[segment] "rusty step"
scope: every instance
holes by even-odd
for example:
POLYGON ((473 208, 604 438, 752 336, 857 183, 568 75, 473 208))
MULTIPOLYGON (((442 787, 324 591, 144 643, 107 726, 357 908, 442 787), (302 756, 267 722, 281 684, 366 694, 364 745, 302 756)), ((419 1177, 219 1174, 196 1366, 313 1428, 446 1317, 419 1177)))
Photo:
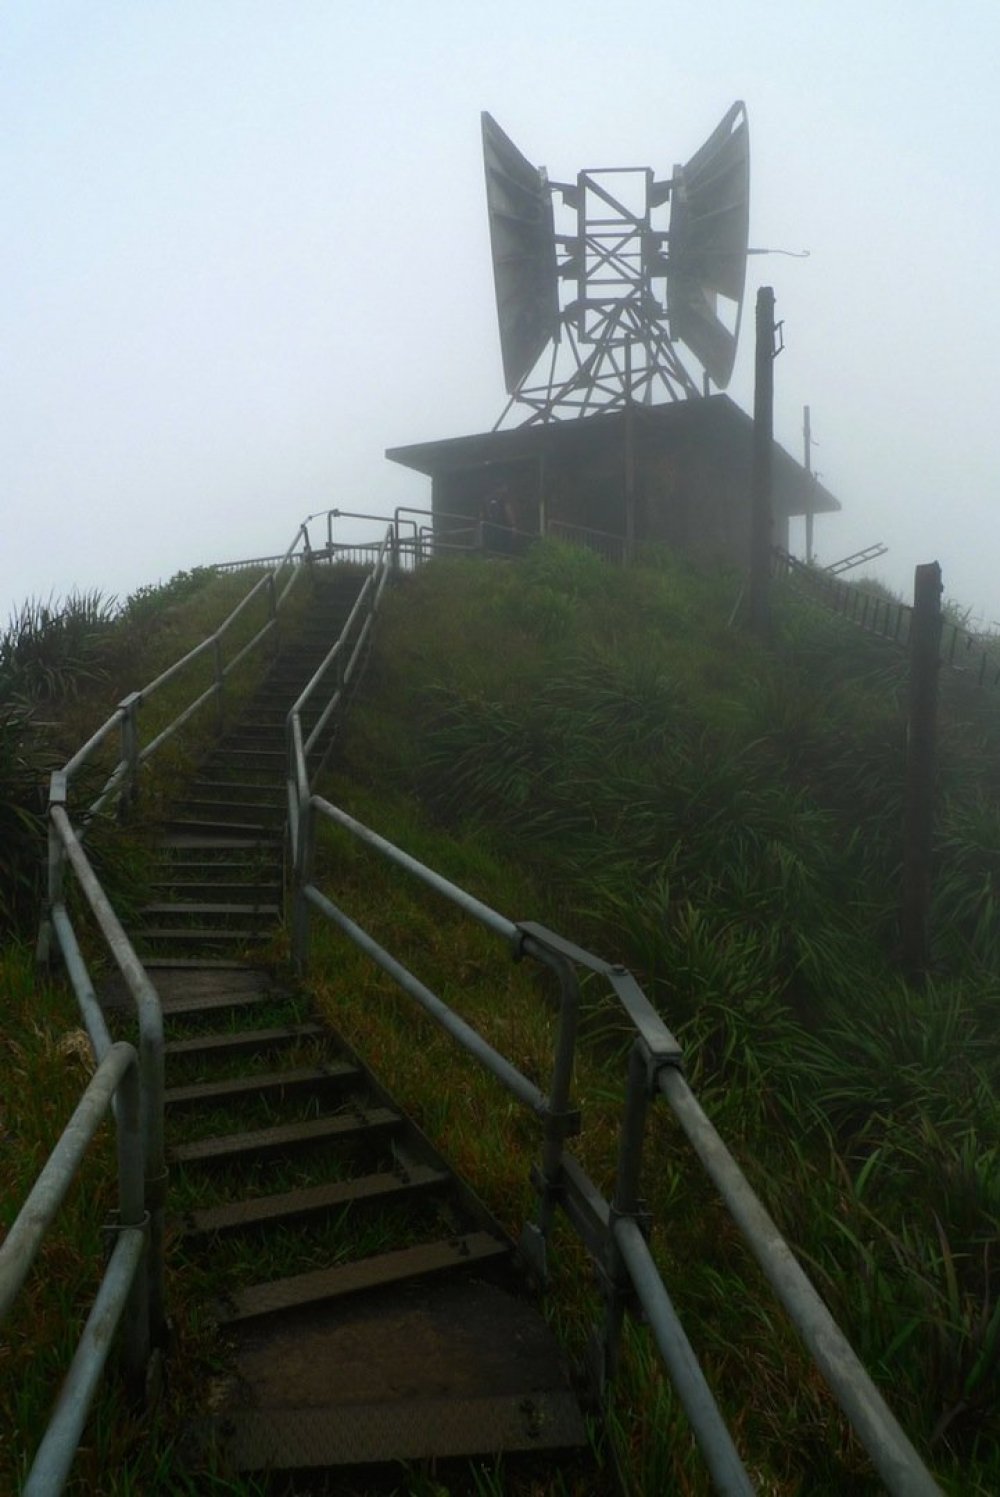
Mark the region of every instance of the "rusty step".
POLYGON ((242 1322, 311 1305, 437 1273, 478 1266, 491 1260, 504 1259, 510 1255, 510 1245, 485 1232, 473 1232, 449 1239, 422 1244, 356 1261, 248 1287, 229 1296, 219 1319, 224 1323, 242 1322))
POLYGON ((323 1037, 327 1031, 322 1024, 306 1023, 231 1033, 201 1035, 186 1039, 170 1041, 165 1044, 165 1055, 168 1060, 190 1059, 196 1057, 206 1059, 228 1059, 242 1055, 256 1054, 323 1037))
POLYGON ((385 1206, 446 1188, 452 1182, 448 1172, 421 1165, 416 1165, 397 1172, 379 1172, 344 1181, 187 1212, 182 1224, 182 1235, 187 1236, 243 1230, 319 1216, 349 1206, 385 1206))
POLYGON ((401 1115, 388 1108, 359 1108, 356 1112, 334 1115, 235 1134, 215 1136, 170 1148, 171 1161, 186 1164, 229 1163, 236 1159, 278 1153, 337 1140, 348 1142, 384 1134, 401 1124, 401 1115))

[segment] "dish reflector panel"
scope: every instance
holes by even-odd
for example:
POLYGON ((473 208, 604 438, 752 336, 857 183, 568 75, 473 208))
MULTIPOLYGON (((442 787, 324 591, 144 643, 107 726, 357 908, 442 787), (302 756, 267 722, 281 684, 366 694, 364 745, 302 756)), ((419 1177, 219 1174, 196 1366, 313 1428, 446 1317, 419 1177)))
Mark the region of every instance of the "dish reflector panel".
POLYGON ((744 296, 749 219, 749 137, 745 104, 737 101, 703 145, 683 167, 675 169, 672 188, 667 274, 667 300, 670 334, 690 348, 718 388, 726 388, 733 370, 744 296), (735 320, 731 326, 717 315, 717 296, 722 296, 735 303, 735 320))
POLYGON ((483 145, 491 244, 505 386, 512 394, 550 340, 557 336, 559 324, 559 299, 552 201, 545 175, 522 155, 488 113, 482 113, 483 145))

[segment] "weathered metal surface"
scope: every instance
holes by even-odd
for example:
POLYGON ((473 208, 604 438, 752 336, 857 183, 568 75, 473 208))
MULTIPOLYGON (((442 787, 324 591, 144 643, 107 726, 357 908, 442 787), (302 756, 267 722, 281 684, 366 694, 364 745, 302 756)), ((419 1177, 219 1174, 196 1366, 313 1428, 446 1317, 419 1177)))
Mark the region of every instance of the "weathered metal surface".
POLYGON ((226 1323, 243 1322, 263 1316, 285 1312, 367 1291, 442 1272, 473 1268, 491 1260, 510 1260, 510 1244, 484 1232, 466 1234, 452 1239, 422 1244, 251 1287, 233 1294, 221 1318, 226 1323))
POLYGON ((268 1098, 280 1100, 307 1093, 344 1088, 360 1078, 356 1067, 341 1062, 330 1062, 320 1066, 300 1067, 281 1072, 255 1075, 167 1088, 164 1095, 166 1107, 175 1110, 200 1106, 216 1106, 247 1099, 268 1098))
POLYGON ((175 1146, 170 1151, 170 1160, 180 1163, 203 1163, 228 1162, 238 1157, 285 1151, 339 1140, 345 1142, 388 1132, 400 1124, 400 1114, 388 1108, 361 1108, 354 1112, 227 1135, 222 1135, 175 1146))
POLYGON ((532 1304, 501 1286, 470 1277, 425 1281, 232 1329, 238 1336, 234 1367, 214 1427, 222 1452, 238 1469, 293 1468, 573 1447, 585 1443, 585 1430, 557 1342, 532 1304))
POLYGON ((429 1192, 443 1190, 449 1183, 448 1173, 416 1164, 404 1173, 379 1172, 328 1185, 317 1186, 193 1211, 184 1218, 183 1231, 186 1235, 247 1229, 278 1223, 286 1223, 328 1213, 346 1206, 391 1205, 429 1192))
POLYGON ((165 1053, 168 1060, 194 1057, 224 1059, 243 1054, 256 1054, 322 1037, 326 1032, 322 1024, 306 1023, 233 1033, 203 1035, 186 1039, 170 1041, 165 1045, 165 1053))

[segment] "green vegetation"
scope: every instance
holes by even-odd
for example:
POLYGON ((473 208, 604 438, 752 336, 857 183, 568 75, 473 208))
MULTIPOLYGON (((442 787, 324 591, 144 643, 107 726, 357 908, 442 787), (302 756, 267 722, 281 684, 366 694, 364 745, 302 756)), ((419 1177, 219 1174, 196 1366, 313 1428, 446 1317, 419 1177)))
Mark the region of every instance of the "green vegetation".
MULTIPOLYGON (((896 961, 905 681, 901 655, 788 595, 778 599, 775 645, 767 650, 729 625, 741 579, 703 574, 662 553, 625 572, 570 548, 542 545, 522 562, 435 562, 389 595, 363 693, 353 710, 328 797, 514 919, 537 919, 634 970, 682 1043, 698 1095, 944 1486, 962 1496, 1000 1488, 999 1054, 993 1021, 1000 989, 1000 702, 952 676, 944 681, 932 979, 919 991, 901 982, 896 961)), ((875 1492, 869 1467, 664 1108, 650 1119, 644 1188, 656 1221, 653 1243, 667 1283, 761 1492, 875 1492)), ((78 607, 104 642, 61 654, 42 627, 31 672, 28 626, 0 644, 0 772, 21 841, 0 837, 0 919, 31 936, 46 772, 80 744, 126 690, 151 677, 215 626, 247 588, 246 575, 176 583, 176 596, 137 595, 121 612, 92 597, 78 607)), ((314 917, 312 994, 512 1231, 532 1212, 533 1123, 356 951, 314 917)), ((330 895, 541 1084, 548 1076, 554 1024, 546 981, 452 909, 329 828, 319 845, 318 880, 330 895)), ((0 1195, 9 1220, 78 1097, 88 1062, 71 997, 36 980, 26 948, 11 943, 2 959, 6 1134, 0 1195)), ((113 1193, 110 1138, 101 1135, 0 1361, 0 1430, 40 1430, 96 1282, 99 1229, 113 1193)), ((399 1491, 591 1493, 617 1475, 629 1493, 708 1490, 684 1417, 643 1332, 631 1330, 605 1431, 594 1436, 599 1473, 505 1486, 502 1473, 401 1477, 399 1491)), ((182 1408, 211 1369, 212 1339, 199 1285, 188 1275, 169 1286, 180 1340, 174 1383, 150 1430, 123 1414, 113 1381, 102 1390, 70 1491, 262 1492, 201 1473, 193 1486, 176 1451, 182 1408)), ((575 1147, 603 1189, 612 1182, 624 1071, 622 1022, 597 984, 586 985, 587 1025, 575 1087, 585 1126, 575 1147)), ((600 1309, 583 1253, 563 1226, 553 1242, 549 1313, 574 1357, 600 1309)), ((26 1452, 0 1439, 0 1491, 24 1469, 26 1452)), ((258 1266, 226 1258, 223 1278, 258 1266)))
MULTIPOLYGON (((611 570, 583 552, 542 546, 523 565, 436 563, 396 592, 383 619, 363 705, 353 715, 332 799, 515 918, 536 918, 635 970, 682 1042, 699 1096, 941 1479, 963 1493, 995 1490, 1000 1478, 996 1397, 1000 1326, 996 1245, 1000 1215, 998 1051, 991 1029, 999 988, 998 706, 955 679, 944 682, 934 975, 922 991, 903 984, 896 963, 906 664, 892 649, 789 597, 780 600, 775 648, 766 651, 728 626, 739 579, 705 576, 664 555, 630 572, 611 570)), ((648 1187, 669 1284, 765 1490, 865 1490, 868 1470, 671 1126, 659 1117, 651 1132, 648 1187)), ((362 961, 323 934, 316 986, 336 1021, 406 1089, 406 1099, 508 1221, 523 1220, 529 1143, 516 1158, 505 1125, 511 1109, 470 1077, 444 1093, 437 1079, 450 1051, 362 961)), ((517 1055, 540 1004, 530 981, 508 975, 484 991, 475 974, 487 964, 436 903, 331 838, 324 885, 358 919, 517 1055)), ((632 1359, 613 1422, 634 1491, 651 1490, 652 1468, 698 1490, 698 1466, 674 1418, 650 1434, 645 1469, 622 1446, 637 1439, 629 1411, 667 1397, 644 1352, 632 1359)), ((581 1077, 587 1165, 606 1180, 622 1072, 614 1016, 593 993, 594 1050, 581 1077)))

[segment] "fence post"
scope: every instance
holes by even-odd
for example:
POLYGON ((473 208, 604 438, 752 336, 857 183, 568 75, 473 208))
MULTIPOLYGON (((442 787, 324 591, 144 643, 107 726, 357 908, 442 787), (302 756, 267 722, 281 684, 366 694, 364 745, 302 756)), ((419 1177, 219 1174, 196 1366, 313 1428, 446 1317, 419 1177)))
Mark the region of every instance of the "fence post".
POLYGON ((751 630, 760 637, 768 635, 770 622, 769 589, 773 522, 771 502, 772 476, 774 364, 775 352, 774 294, 772 287, 761 287, 758 291, 756 307, 756 338, 750 545, 749 618, 751 630))
POLYGON ((901 928, 902 966, 908 980, 920 983, 926 975, 929 961, 929 918, 935 777, 936 726, 941 625, 941 570, 937 561, 916 567, 909 644, 910 666, 904 808, 901 928))

